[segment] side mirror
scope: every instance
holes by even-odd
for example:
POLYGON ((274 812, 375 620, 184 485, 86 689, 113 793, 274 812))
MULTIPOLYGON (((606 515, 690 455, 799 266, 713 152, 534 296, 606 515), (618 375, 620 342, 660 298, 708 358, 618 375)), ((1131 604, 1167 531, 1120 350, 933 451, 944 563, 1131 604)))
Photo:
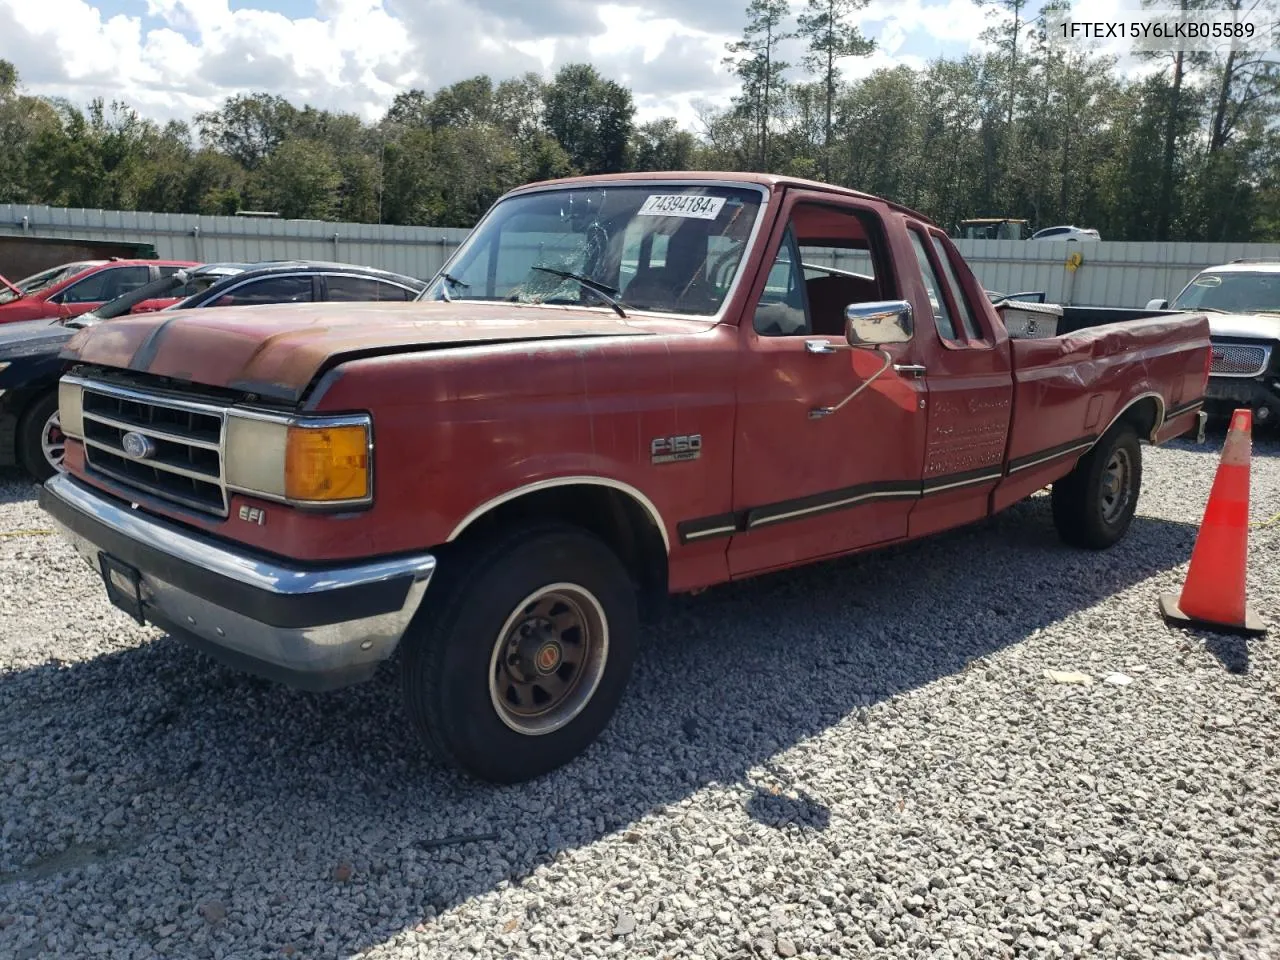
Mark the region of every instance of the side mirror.
POLYGON ((907 300, 897 300, 852 304, 846 307, 846 339, 851 347, 873 348, 889 344, 907 343, 912 339, 914 331, 912 306, 907 300))
POLYGON ((1150 310, 1163 310, 1168 308, 1168 300, 1157 298, 1148 301, 1145 309, 1150 310))

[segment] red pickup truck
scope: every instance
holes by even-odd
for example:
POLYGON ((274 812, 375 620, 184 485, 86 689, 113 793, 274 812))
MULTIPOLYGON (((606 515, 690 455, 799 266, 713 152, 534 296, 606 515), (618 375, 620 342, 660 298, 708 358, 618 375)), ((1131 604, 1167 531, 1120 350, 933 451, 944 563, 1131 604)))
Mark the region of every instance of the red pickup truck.
POLYGON ((115 605, 230 663, 315 690, 362 680, 398 651, 406 707, 413 726, 441 758, 489 781, 522 781, 569 761, 599 735, 621 699, 638 643, 638 619, 670 594, 916 538, 982 519, 1051 484, 1053 516, 1064 541, 1087 548, 1107 548, 1127 532, 1140 493, 1142 441, 1160 443, 1196 427, 1210 363, 1206 318, 1169 315, 1015 340, 944 232, 912 210, 851 190, 772 175, 682 173, 584 178, 528 185, 499 200, 416 303, 304 304, 130 316, 80 332, 66 348, 75 365, 59 386, 68 473, 47 482, 40 501, 96 571, 115 605))

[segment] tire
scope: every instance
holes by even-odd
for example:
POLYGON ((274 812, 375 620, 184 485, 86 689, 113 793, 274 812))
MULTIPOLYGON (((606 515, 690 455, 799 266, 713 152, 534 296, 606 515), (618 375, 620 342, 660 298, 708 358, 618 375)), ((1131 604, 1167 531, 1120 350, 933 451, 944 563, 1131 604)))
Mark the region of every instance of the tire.
POLYGON ((56 392, 50 392, 36 400, 23 415, 17 434, 17 452, 20 463, 38 482, 43 483, 62 470, 62 458, 65 448, 65 440, 58 425, 58 396, 56 392))
POLYGON ((1054 523, 1061 539, 1068 545, 1097 550, 1109 548, 1123 538, 1132 522, 1140 493, 1142 474, 1141 448, 1136 431, 1129 424, 1120 424, 1107 433, 1077 464, 1071 472, 1053 484, 1051 498, 1054 523))
POLYGON ((479 779, 497 783, 518 783, 543 775, 575 758, 601 734, 614 714, 630 675, 638 637, 637 590, 628 572, 616 554, 600 539, 576 526, 539 523, 445 553, 424 605, 404 638, 401 665, 402 695, 412 727, 438 759, 479 779))

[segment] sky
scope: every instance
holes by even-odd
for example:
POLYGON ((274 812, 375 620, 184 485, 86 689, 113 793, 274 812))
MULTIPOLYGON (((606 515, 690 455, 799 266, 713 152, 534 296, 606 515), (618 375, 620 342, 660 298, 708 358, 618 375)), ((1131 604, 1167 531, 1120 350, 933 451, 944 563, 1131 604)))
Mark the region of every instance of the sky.
MULTIPOLYGON (((397 92, 416 87, 430 90, 482 72, 499 80, 531 70, 549 76, 564 63, 586 61, 634 91, 640 122, 669 114, 694 128, 698 103, 726 104, 736 83, 721 64, 726 43, 741 33, 747 0, 627 0, 606 4, 580 0, 0 0, 0 57, 15 63, 27 92, 67 98, 82 105, 97 96, 123 100, 153 120, 186 119, 236 93, 265 90, 301 104, 353 112, 370 121, 380 117, 397 92)), ((979 36, 989 22, 973 0, 874 0, 856 15, 864 34, 877 40, 877 53, 841 64, 849 79, 898 63, 919 67, 937 56, 955 57, 982 47, 979 36)), ((1106 16, 1138 0, 1076 0, 1079 14, 1106 16)))

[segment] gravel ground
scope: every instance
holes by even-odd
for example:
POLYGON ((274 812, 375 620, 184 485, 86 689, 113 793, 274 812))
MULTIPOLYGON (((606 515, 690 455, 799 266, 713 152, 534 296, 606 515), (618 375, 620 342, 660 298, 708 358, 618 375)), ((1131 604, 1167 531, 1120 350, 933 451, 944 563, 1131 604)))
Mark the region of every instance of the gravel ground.
MULTIPOLYGON (((1155 607, 1159 592, 1180 588, 1222 436, 1150 451, 1140 515, 1124 544, 1102 555, 1059 547, 1042 495, 987 523, 916 545, 731 586, 679 601, 649 637, 626 701, 611 728, 581 761, 537 783, 502 789, 473 785, 431 764, 406 730, 390 674, 357 689, 321 696, 290 692, 223 669, 108 607, 96 578, 57 537, 23 532, 48 528, 28 485, 8 474, 0 496, 0 957, 487 957, 1280 957, 1280 766, 1276 754, 1280 667, 1280 521, 1251 534, 1250 600, 1274 628, 1269 639, 1245 642, 1166 629, 1155 607), (1053 683, 1045 670, 1084 671, 1091 686, 1053 683)), ((1280 440, 1255 440, 1253 519, 1280 510, 1280 440)))

